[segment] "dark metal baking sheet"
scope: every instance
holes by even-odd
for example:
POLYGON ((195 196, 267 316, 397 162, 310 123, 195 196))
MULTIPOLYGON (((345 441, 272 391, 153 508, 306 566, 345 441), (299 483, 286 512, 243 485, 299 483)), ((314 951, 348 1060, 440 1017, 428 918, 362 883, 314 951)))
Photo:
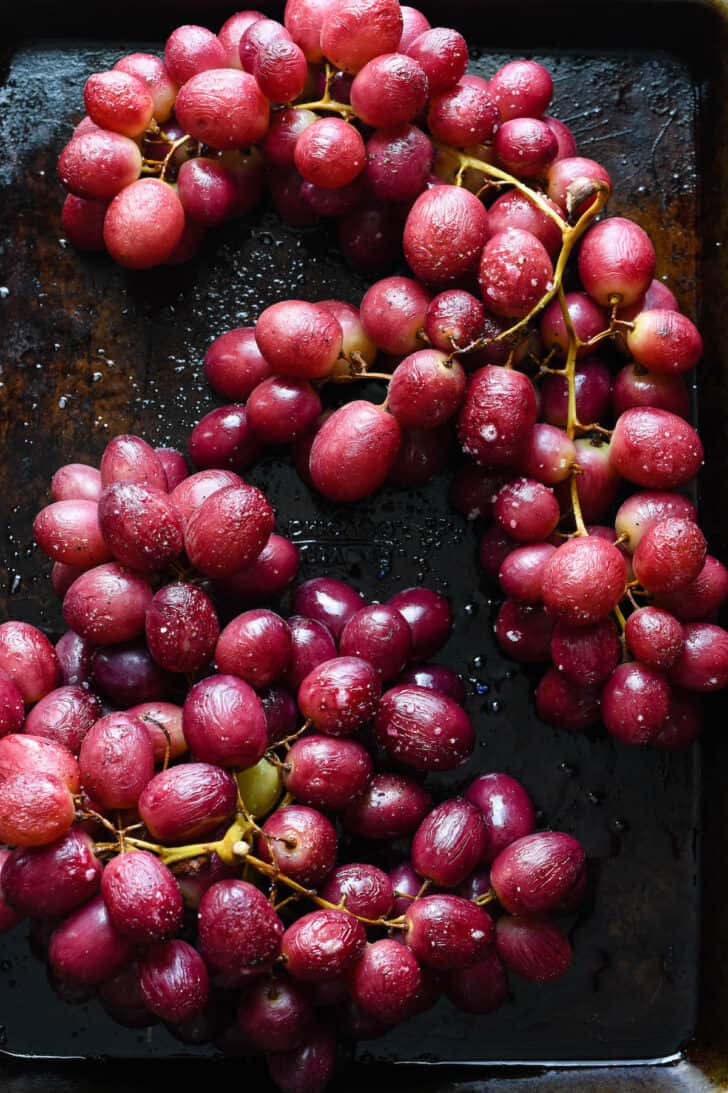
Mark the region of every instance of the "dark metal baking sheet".
MULTIPOLYGON (((403 582, 423 581, 450 592, 456 605, 456 631, 442 659, 469 673, 480 747, 471 765, 448 782, 457 787, 473 769, 508 769, 525 781, 548 823, 578 833, 596 863, 593 907, 574 924, 575 966, 567 978, 545 989, 516 983, 509 1004, 491 1018, 468 1018, 443 1005, 380 1041, 361 1046, 362 1058, 520 1064, 635 1061, 673 1058, 683 1050, 695 1028, 699 907, 697 848, 700 813, 698 748, 677 757, 631 751, 595 735, 576 737, 544 727, 533 717, 530 680, 501 657, 490 635, 493 591, 482 580, 476 562, 476 533, 447 510, 442 480, 415 494, 387 491, 370 504, 340 510, 312 498, 287 465, 271 460, 251 474, 275 499, 281 526, 306 545, 306 575, 325 569, 349 578, 369 596, 384 597, 403 582)), ((7 50, 0 86, 5 152, 0 164, 0 316, 2 347, 0 454, 1 590, 8 612, 56 631, 61 616, 49 597, 46 562, 33 550, 30 526, 54 466, 70 459, 96 459, 110 434, 130 430, 173 444, 214 401, 200 378, 200 358, 213 335, 232 325, 250 322, 264 305, 286 296, 359 298, 367 282, 348 271, 325 232, 291 232, 267 212, 218 233, 190 267, 131 277, 102 258, 81 256, 63 246, 54 158, 79 116, 83 77, 144 42, 111 38, 96 24, 97 41, 27 37, 7 50)), ((661 269, 689 311, 695 308, 700 286, 701 198, 698 167, 701 96, 708 73, 676 48, 613 49, 584 34, 571 49, 538 53, 556 71, 555 113, 574 127, 580 149, 605 163, 617 183, 612 209, 639 218, 654 235, 661 269)), ((156 1057, 187 1050, 158 1029, 141 1035, 116 1028, 94 1005, 70 1007, 52 996, 42 967, 28 955, 21 926, 17 939, 0 938, 0 1020, 4 1050, 22 1055, 156 1057)), ((502 35, 506 17, 498 5, 472 4, 469 11, 445 19, 465 29, 480 71, 491 72, 500 62, 487 17, 502 35)), ((513 56, 558 24, 558 44, 575 38, 574 12, 531 2, 535 23, 510 30, 513 56)), ((658 11, 702 5, 650 5, 660 29, 658 11)), ((162 30, 182 20, 157 11, 162 30)))

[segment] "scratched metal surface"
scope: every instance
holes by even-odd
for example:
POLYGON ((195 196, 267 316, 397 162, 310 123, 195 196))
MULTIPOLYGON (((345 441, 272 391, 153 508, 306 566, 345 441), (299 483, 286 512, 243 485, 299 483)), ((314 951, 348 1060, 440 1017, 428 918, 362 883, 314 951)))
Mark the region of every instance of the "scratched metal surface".
MULTIPOLYGON (((489 1018, 468 1018, 443 1004, 385 1038, 361 1046, 359 1058, 464 1062, 630 1060, 670 1057, 684 1047, 695 1024, 698 929, 697 846, 699 808, 697 751, 675 756, 627 750, 596 734, 575 737, 546 727, 532 713, 532 681, 501 656, 492 638, 493 592, 481 579, 476 562, 477 533, 448 510, 444 477, 416 492, 385 491, 368 504, 339 509, 313 498, 286 462, 270 458, 248 475, 274 500, 281 529, 304 547, 304 577, 324 571, 346 577, 373 598, 384 598, 404 583, 423 581, 451 595, 457 628, 441 659, 467 673, 479 743, 472 762, 447 782, 452 790, 479 769, 506 769, 525 781, 547 824, 578 833, 594 863, 594 903, 571 927, 577 957, 571 973, 546 989, 515 982, 507 1005, 489 1018)), ((138 431, 155 443, 183 444, 188 428, 216 402, 201 380, 200 364, 206 345, 221 330, 252 321, 265 305, 287 296, 359 298, 367 283, 347 270, 325 232, 290 232, 267 211, 215 235, 196 262, 182 269, 130 277, 101 257, 81 257, 63 244, 59 221, 60 194, 53 174, 56 155, 78 117, 83 78, 142 42, 103 43, 59 41, 11 50, 0 88, 6 152, 0 163, 0 317, 2 344, 0 444, 0 583, 3 611, 57 632, 61 616, 47 584, 48 563, 33 550, 32 515, 47 498, 47 481, 56 465, 73 459, 96 460, 111 434, 138 431)), ((574 127, 581 149, 604 162, 617 183, 613 210, 638 217, 652 231, 662 272, 691 312, 697 284, 695 86, 686 64, 663 53, 545 55, 557 79, 554 112, 574 127)), ((0 1046, 19 1055, 159 1057, 186 1050, 159 1027, 142 1034, 117 1028, 92 1001, 75 1007, 54 998, 41 965, 28 954, 23 927, 0 941, 0 1046)), ((474 70, 491 73, 502 57, 475 51, 474 70)))

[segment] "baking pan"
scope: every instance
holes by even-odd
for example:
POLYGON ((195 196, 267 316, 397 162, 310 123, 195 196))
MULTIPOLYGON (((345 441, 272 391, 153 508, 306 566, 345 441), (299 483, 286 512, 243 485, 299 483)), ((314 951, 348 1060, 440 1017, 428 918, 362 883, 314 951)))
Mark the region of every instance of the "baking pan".
MULTIPOLYGON (((444 1003, 394 1032, 359 1047, 337 1088, 517 1090, 720 1089, 728 1042, 722 876, 726 850, 724 702, 713 702, 704 744, 677 755, 627 749, 597 733, 577 736, 545 727, 532 712, 533 679, 501 656, 490 631, 496 602, 476 563, 477 532, 448 509, 444 476, 420 491, 387 490, 363 504, 340 508, 311 496, 287 463, 271 457, 248 476, 274 500, 280 525, 304 550, 303 578, 326 571, 350 580, 370 598, 384 598, 403 585, 424 582, 452 596, 457 626, 441 659, 467 674, 479 744, 471 763, 440 783, 456 789, 480 769, 505 769, 524 781, 548 825, 577 833, 594 862, 591 905, 573 922, 574 968, 563 980, 543 988, 514 981, 509 1003, 490 1017, 467 1017, 444 1003)), ((2 12, 0 206, 0 602, 2 612, 58 633, 62 620, 47 583, 49 564, 33 547, 31 525, 55 467, 72 459, 94 461, 115 432, 139 432, 155 443, 180 444, 189 427, 216 402, 201 378, 200 361, 212 337, 231 326, 252 322, 265 305, 290 296, 359 300, 368 282, 347 269, 327 231, 292 231, 266 209, 211 236, 199 258, 185 267, 129 276, 105 257, 80 255, 63 243, 55 158, 81 115, 83 79, 131 50, 157 48, 172 28, 184 21, 216 26, 233 10, 224 4, 128 3, 89 14, 83 5, 26 1, 20 10, 2 12)), ((707 340, 697 399, 708 463, 700 484, 702 515, 715 554, 728 558, 728 513, 720 498, 728 467, 728 356, 721 319, 728 281, 722 249, 728 212, 725 153, 721 148, 728 42, 728 5, 721 3, 521 3, 424 4, 432 20, 461 28, 472 48, 474 70, 489 75, 507 56, 534 55, 555 73, 554 113, 574 128, 580 151, 605 163, 616 184, 611 210, 639 219, 655 240, 659 268, 689 314, 698 313, 707 340)), ((0 1075, 7 1091, 142 1087, 183 1075, 207 1082, 212 1051, 184 1047, 159 1027, 142 1034, 115 1026, 93 1002, 71 1005, 52 994, 42 965, 29 955, 24 927, 0 939, 0 1075)), ((218 1060, 212 1080, 268 1083, 257 1066, 218 1060)))

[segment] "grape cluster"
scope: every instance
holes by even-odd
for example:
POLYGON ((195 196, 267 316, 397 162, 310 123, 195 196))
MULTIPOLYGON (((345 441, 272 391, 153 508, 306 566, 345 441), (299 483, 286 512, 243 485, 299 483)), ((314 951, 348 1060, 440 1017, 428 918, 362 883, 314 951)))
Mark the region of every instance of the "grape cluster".
POLYGON ((12 621, 0 624, 0 840, 11 848, 0 852, 0 929, 10 929, 27 916, 55 987, 66 998, 97 996, 112 1018, 132 1028, 163 1021, 182 1042, 214 1042, 227 1052, 265 1052, 272 1077, 283 1091, 319 1091, 333 1071, 337 1034, 345 1041, 379 1035, 445 996, 468 1012, 487 1013, 505 1000, 508 969, 540 983, 564 974, 572 958, 568 937, 554 915, 573 912, 587 885, 585 851, 569 833, 535 831, 535 810, 523 786, 502 772, 480 775, 461 795, 434 805, 424 777, 462 765, 475 745, 461 678, 431 660, 450 635, 449 601, 425 587, 403 589, 387 603, 367 603, 358 591, 334 578, 312 578, 292 590, 290 617, 258 604, 283 592, 297 574, 298 550, 273 530, 273 511, 262 493, 220 465, 191 474, 180 451, 151 448, 141 437, 119 436, 106 445, 99 467, 70 463, 53 475, 53 501, 35 517, 36 542, 53 561, 52 579, 69 629, 54 646, 34 626, 12 621), (231 598, 247 608, 221 627, 220 605, 231 598), (502 912, 496 923, 484 906, 497 901, 502 912))

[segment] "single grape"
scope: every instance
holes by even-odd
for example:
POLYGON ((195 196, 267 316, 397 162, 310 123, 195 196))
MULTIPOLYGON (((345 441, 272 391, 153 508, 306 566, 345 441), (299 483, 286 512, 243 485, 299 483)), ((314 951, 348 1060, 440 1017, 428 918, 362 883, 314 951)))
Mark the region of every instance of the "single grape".
POLYGON ((214 968, 224 971, 235 969, 250 974, 259 974, 269 970, 278 954, 284 930, 281 920, 263 893, 251 884, 241 880, 229 879, 214 883, 203 895, 198 912, 198 932, 201 949, 207 962, 214 968))
POLYGON ((182 940, 176 939, 155 944, 143 956, 140 967, 140 986, 143 999, 150 1012, 168 1022, 180 1022, 188 1020, 203 1011, 208 999, 208 972, 202 957, 193 946, 182 940))
POLYGON ((469 462, 458 468, 450 482, 449 499, 452 506, 470 521, 480 518, 489 518, 492 514, 493 504, 498 491, 507 479, 504 475, 486 472, 473 463, 469 462))
POLYGON ((183 725, 185 738, 194 757, 204 763, 212 763, 225 768, 239 767, 244 769, 258 763, 267 749, 268 737, 263 707, 258 697, 248 684, 232 675, 223 674, 209 677, 198 682, 188 692, 183 708, 183 725))
POLYGON ((536 820, 534 807, 526 791, 519 781, 503 773, 489 773, 478 776, 465 790, 465 798, 479 809, 482 816, 487 838, 483 861, 490 863, 508 846, 517 840, 533 832, 536 820))
POLYGON ((104 200, 93 200, 68 194, 64 201, 61 217, 62 227, 67 238, 77 249, 100 252, 106 250, 103 234, 103 227, 108 201, 104 200))
POLYGON ((189 470, 184 456, 178 449, 167 447, 156 447, 154 451, 162 465, 167 479, 168 489, 170 493, 183 481, 189 476, 189 470))
POLYGON ((538 983, 548 982, 561 977, 571 965, 572 951, 569 941, 560 929, 546 918, 536 917, 516 917, 504 916, 496 926, 496 947, 498 955, 508 968, 523 977, 538 983))
POLYGON ((405 618, 397 609, 387 605, 374 604, 360 609, 347 622, 340 639, 341 656, 362 658, 374 666, 385 681, 393 679, 401 672, 410 658, 412 645, 412 631, 405 618))
POLYGON ((687 691, 708 692, 720 690, 728 684, 728 632, 719 626, 710 623, 698 622, 687 624, 683 629, 684 646, 680 655, 670 672, 670 680, 687 691))
POLYGON ((182 721, 182 707, 166 701, 151 700, 130 707, 126 712, 141 721, 149 734, 152 744, 156 764, 162 764, 168 754, 171 761, 185 754, 188 748, 183 732, 182 721))
POLYGON ((427 896, 411 903, 405 913, 405 942, 419 962, 439 972, 448 972, 473 965, 483 959, 493 939, 494 931, 492 920, 483 909, 470 901, 451 894, 427 896))
POLYGON ((375 721, 375 730, 378 741, 391 758, 419 770, 449 770, 461 765, 474 747, 474 730, 469 718, 459 705, 443 694, 420 687, 400 685, 392 688, 381 697, 375 721))
POLYGON ((466 347, 480 336, 483 329, 485 316, 482 303, 475 296, 461 289, 443 291, 433 298, 428 307, 425 315, 424 330, 430 342, 435 348, 448 352, 466 347))
POLYGON ((238 404, 213 409, 197 423, 190 434, 189 445, 190 456, 197 466, 207 469, 220 469, 243 470, 258 458, 261 448, 261 439, 253 430, 249 422, 246 407, 238 404))
POLYGON ((499 610, 495 625, 495 634, 499 644, 508 657, 520 663, 538 663, 550 660, 550 644, 555 622, 555 618, 540 605, 519 603, 506 598, 499 610))
POLYGON ((647 531, 663 520, 669 518, 686 519, 695 522, 697 518, 695 507, 685 495, 675 493, 651 490, 636 492, 626 499, 617 511, 615 522, 615 530, 629 553, 633 554, 647 531))
POLYGON ((465 147, 492 140, 498 128, 499 120, 498 108, 487 87, 464 83, 461 79, 455 86, 432 96, 429 105, 427 119, 429 130, 436 139, 454 147, 465 147))
POLYGON ((666 720, 670 703, 670 691, 668 683, 663 674, 636 661, 618 665, 605 684, 601 699, 601 716, 607 730, 620 741, 627 744, 643 744, 651 742, 666 720))
POLYGON ((100 472, 94 467, 80 463, 65 464, 55 472, 51 481, 51 493, 54 501, 83 500, 98 501, 101 495, 102 487, 100 472))
POLYGON ((328 811, 339 811, 345 808, 366 789, 372 774, 372 761, 366 749, 356 741, 313 735, 296 741, 287 754, 283 778, 286 788, 300 802, 311 807, 328 811))
POLYGON ((436 653, 446 642, 452 629, 453 623, 451 607, 446 597, 430 589, 419 587, 414 587, 401 590, 389 599, 388 606, 399 612, 409 625, 412 641, 410 659, 415 661, 426 660, 436 653))
POLYGON ((467 44, 464 37, 452 28, 436 27, 425 30, 408 44, 406 51, 408 55, 418 61, 427 76, 429 91, 431 96, 455 87, 464 75, 468 57, 467 44))
POLYGON ((703 567, 707 548, 705 538, 696 524, 690 518, 668 517, 657 522, 646 531, 633 555, 633 565, 635 576, 646 590, 654 594, 674 591, 696 579, 703 567))
POLYGON ((696 474, 703 461, 703 446, 694 428, 681 418, 667 411, 647 407, 628 410, 619 417, 615 426, 610 447, 610 459, 617 471, 629 481, 650 489, 665 490, 683 484, 696 474))
POLYGON ((302 48, 308 61, 314 64, 322 63, 323 57, 321 46, 321 33, 324 19, 331 5, 331 0, 287 0, 284 12, 284 23, 293 40, 302 48))
POLYGON ((546 122, 530 117, 515 117, 502 122, 495 133, 493 148, 497 160, 502 167, 519 178, 543 178, 549 165, 554 161, 558 152, 558 143, 556 137, 546 122))
POLYGON ((555 529, 559 520, 559 506, 552 490, 541 483, 527 478, 517 478, 502 487, 496 495, 493 511, 496 521, 509 536, 519 542, 534 542, 546 539, 555 529))
POLYGON ((215 659, 219 671, 239 677, 256 688, 266 687, 279 678, 287 666, 291 656, 291 639, 289 626, 280 616, 269 610, 257 609, 246 612, 232 620, 222 632, 215 648, 215 659))
POLYGON ((421 114, 427 102, 428 84, 424 70, 417 61, 403 53, 381 53, 361 68, 355 77, 351 87, 351 104, 357 115, 365 124, 375 128, 391 128, 413 120, 421 114))
POLYGON ((548 108, 553 92, 553 85, 550 74, 543 66, 534 61, 516 60, 504 64, 494 75, 488 84, 497 103, 502 121, 522 117, 540 118, 548 108))
POLYGON ((696 366, 702 355, 702 339, 694 324, 677 310, 657 308, 640 311, 634 320, 633 328, 627 331, 626 342, 628 350, 637 363, 658 374, 673 374, 687 371, 696 366))
POLYGON ((403 21, 403 29, 399 44, 399 48, 400 52, 407 52, 408 47, 414 39, 427 30, 431 29, 430 25, 426 17, 419 9, 409 6, 401 5, 401 13, 403 21))
POLYGON ((413 665, 401 673, 397 681, 401 684, 410 684, 439 692, 454 700, 460 705, 464 704, 466 696, 465 686, 462 677, 452 669, 444 665, 429 663, 413 665))
POLYGON ((258 557, 244 569, 218 582, 220 588, 235 599, 252 602, 267 601, 279 595, 295 579, 300 563, 300 555, 297 547, 289 540, 273 533, 258 557))
POLYGON ((580 731, 594 724, 599 720, 600 712, 599 693, 595 688, 572 682, 556 669, 550 668, 543 676, 535 691, 536 709, 539 717, 558 728, 570 731, 580 731))
POLYGON ((512 467, 523 452, 530 429, 536 423, 537 407, 533 386, 528 378, 520 372, 489 365, 474 373, 470 378, 458 424, 459 439, 464 451, 481 465, 492 468, 512 467))
POLYGON ((406 429, 402 431, 400 446, 397 457, 388 479, 390 484, 406 488, 416 488, 423 485, 447 467, 452 451, 454 438, 451 429, 447 424, 431 429, 406 429))
POLYGON ((486 955, 485 959, 470 967, 450 972, 445 979, 445 992, 449 1000, 459 1009, 467 1013, 483 1014, 492 1012, 505 1001, 508 991, 507 976, 502 962, 493 951, 486 955))
MULTIPOLYGON (((61 745, 77 756, 83 739, 91 727, 101 717, 101 701, 83 686, 67 685, 51 691, 36 703, 29 712, 22 731, 37 737, 44 737, 61 745)), ((18 731, 22 722, 22 696, 8 676, 6 687, 11 687, 13 691, 3 690, 4 680, 0 676, 0 693, 4 696, 0 701, 0 723, 10 715, 15 717, 15 727, 5 731, 18 731), (20 721, 16 718, 20 712, 20 721)))
POLYGON ((339 321, 327 310, 317 305, 298 300, 287 300, 270 306, 263 311, 256 324, 255 335, 258 346, 274 373, 305 379, 321 378, 329 374, 341 353, 343 334, 339 321))
POLYGON ((410 1016, 422 989, 422 972, 414 954, 397 940, 385 938, 367 946, 348 977, 348 985, 355 1003, 366 1013, 386 1023, 397 1023, 410 1016))
POLYGON ((300 1046, 312 1026, 313 1010, 307 990, 289 976, 279 976, 275 978, 262 978, 253 981, 243 994, 237 1009, 237 1021, 244 1035, 255 1049, 265 1051, 288 1051, 300 1046))
POLYGON ((463 798, 452 798, 441 803, 428 814, 419 826, 412 841, 412 864, 417 873, 442 887, 453 888, 460 884, 476 867, 484 857, 488 842, 486 826, 478 806, 463 798))
POLYGON ((691 413, 689 388, 681 375, 649 373, 640 365, 633 362, 624 367, 615 377, 612 394, 612 404, 615 415, 619 416, 629 409, 647 406, 669 411, 680 417, 689 418, 691 413))
POLYGON ((363 169, 366 158, 364 140, 358 131, 342 119, 326 117, 318 120, 304 129, 297 140, 294 152, 294 164, 302 177, 313 184, 326 188, 335 189, 351 183, 363 169))
POLYGON ((128 641, 143 633, 146 612, 153 595, 151 587, 145 578, 115 563, 109 563, 94 568, 84 573, 72 584, 63 601, 63 614, 67 625, 83 638, 95 644, 116 644, 128 641))
POLYGON ((341 905, 351 914, 373 919, 386 918, 390 911, 393 899, 392 883, 388 875, 373 865, 353 862, 336 868, 328 879, 321 893, 323 898, 336 905, 341 905))
POLYGON ((317 306, 327 311, 335 317, 341 326, 343 336, 341 354, 349 360, 355 352, 370 365, 374 363, 377 351, 374 343, 365 331, 359 308, 340 300, 324 300, 318 302, 317 306))
POLYGON ((134 75, 115 69, 115 70, 92 74, 87 80, 84 89, 84 103, 88 116, 101 129, 114 131, 133 139, 140 137, 148 127, 154 111, 154 102, 145 84, 134 75))
POLYGON ((63 185, 74 196, 88 200, 111 201, 114 197, 139 179, 142 165, 141 153, 136 143, 127 136, 96 128, 90 131, 74 136, 62 151, 58 161, 58 174, 63 185))
POLYGON ((233 817, 237 802, 236 783, 229 773, 207 763, 191 762, 167 769, 154 776, 147 784, 138 801, 138 813, 152 836, 164 843, 179 843, 192 842, 215 829, 233 817))
POLYGON ((393 467, 396 460, 401 439, 400 426, 391 414, 367 401, 356 400, 336 409, 315 435, 310 453, 309 468, 313 484, 328 500, 339 502, 359 500, 370 495, 383 484, 393 467))
POLYGON ((269 1053, 266 1057, 269 1074, 276 1086, 285 1093, 320 1093, 328 1084, 334 1071, 336 1059, 336 1041, 332 1032, 323 1026, 314 1026, 303 1043, 296 1048, 283 1052, 269 1053))
POLYGON ((700 735, 703 725, 701 699, 697 695, 672 688, 670 708, 666 721, 651 742, 653 746, 671 751, 686 748, 700 735))
POLYGON ((461 365, 441 351, 432 349, 422 349, 405 358, 396 368, 389 383, 388 394, 389 410, 403 428, 434 428, 447 422, 457 411, 464 397, 467 379, 461 365))
POLYGON ((360 307, 361 321, 365 331, 379 349, 394 355, 407 355, 421 347, 421 334, 425 324, 425 318, 431 296, 417 281, 403 277, 391 277, 375 282, 364 295, 360 307))
POLYGON ((551 653, 554 667, 572 683, 587 687, 593 687, 604 682, 618 664, 622 649, 616 629, 612 619, 604 618, 589 625, 574 625, 560 620, 554 628, 551 644, 551 653))
POLYGON ((0 741, 0 776, 7 778, 17 773, 36 773, 50 775, 56 777, 73 793, 78 793, 80 788, 80 776, 78 763, 69 750, 62 745, 45 737, 36 737, 26 733, 8 735, 0 741))
MULTIPOLYGON (((606 329, 608 325, 604 311, 587 294, 580 292, 566 293, 565 304, 576 336, 583 343, 588 343, 590 339, 606 329)), ((544 344, 547 348, 556 348, 565 356, 568 350, 569 336, 560 301, 556 299, 550 303, 543 313, 538 327, 544 344)), ((577 359, 587 357, 591 351, 589 344, 581 344, 577 349, 577 359)), ((595 414, 585 417, 587 421, 599 420, 600 415, 595 414)))
POLYGON ((163 466, 154 449, 141 438, 133 435, 126 434, 114 437, 106 447, 102 456, 100 467, 101 485, 105 487, 118 482, 130 482, 167 492, 168 486, 163 466))
POLYGON ((111 859, 104 868, 101 883, 102 895, 112 924, 119 933, 138 944, 162 941, 174 936, 182 927, 183 911, 182 897, 173 875, 157 857, 145 850, 130 850, 111 859))
POLYGON ((134 642, 100 648, 95 652, 92 662, 92 681, 94 689, 114 706, 125 708, 139 703, 163 700, 169 697, 172 681, 170 675, 157 664, 144 643, 134 642))
POLYGON ((175 112, 180 124, 191 137, 215 149, 244 148, 261 140, 267 131, 269 120, 269 104, 252 75, 232 69, 220 67, 193 75, 180 89, 175 104, 175 112))
POLYGON ((544 605, 555 616, 574 625, 587 625, 606 617, 618 603, 624 593, 626 582, 626 568, 624 559, 618 548, 598 538, 587 536, 568 540, 561 545, 546 565, 543 578, 544 605))
POLYGON ((655 270, 655 253, 648 236, 635 222, 615 216, 592 227, 584 237, 580 248, 578 261, 579 275, 586 291, 601 306, 610 306, 615 300, 622 306, 632 304, 643 295, 651 284, 655 270))
POLYGON ((282 782, 280 768, 264 757, 258 763, 244 771, 239 772, 236 778, 240 795, 248 812, 255 817, 261 817, 270 812, 280 797, 282 782))
POLYGON ((285 682, 290 689, 297 692, 302 682, 317 665, 336 657, 337 651, 332 634, 328 627, 316 619, 295 615, 288 618, 291 633, 292 649, 290 662, 285 676, 285 682))
POLYGON ((329 820, 321 813, 307 806, 294 804, 280 808, 265 821, 258 839, 258 852, 263 860, 273 863, 279 870, 299 883, 310 887, 320 884, 330 873, 336 862, 337 840, 335 829, 329 820))
POLYGON ((61 680, 61 669, 55 650, 46 636, 36 627, 20 621, 8 621, 0 624, 0 670, 12 678, 27 705, 33 704, 58 686, 61 680))
POLYGON ((519 469, 528 476, 545 485, 556 485, 569 477, 577 460, 577 448, 565 431, 547 423, 537 423, 528 435, 525 447, 520 460, 519 469))
POLYGON ((304 915, 287 928, 283 936, 281 950, 287 972, 297 979, 315 982, 337 979, 346 974, 356 963, 366 946, 366 934, 362 925, 354 916, 343 910, 319 909, 304 915))
POLYGON ((519 228, 509 228, 488 239, 481 253, 478 274, 481 292, 487 307, 497 315, 514 318, 524 318, 551 287, 553 282, 553 267, 548 252, 537 237, 519 228))
POLYGON ((584 157, 575 156, 557 159, 549 168, 547 182, 547 195, 564 212, 576 215, 583 215, 593 202, 596 196, 596 186, 601 184, 611 189, 611 179, 605 168, 595 161, 584 157), (584 184, 590 182, 595 186, 594 194, 581 199, 581 191, 584 184), (576 200, 577 208, 572 208, 576 200))
MULTIPOLYGON (((98 504, 98 526, 108 547, 117 561, 135 570, 145 572, 159 572, 183 551, 183 526, 181 517, 166 492, 131 482, 116 482, 104 488, 98 504)), ((101 556, 93 565, 110 559, 101 556)))
POLYGON ((199 72, 225 67, 226 61, 224 46, 212 32, 201 26, 189 25, 181 26, 174 30, 165 43, 164 63, 173 80, 179 85, 184 84, 199 72))
POLYGON ((308 68, 305 55, 298 45, 285 39, 280 38, 260 45, 253 66, 253 73, 263 94, 271 101, 279 103, 287 103, 297 98, 303 92, 308 75, 308 68))
POLYGON ((208 228, 219 226, 234 215, 237 198, 237 191, 232 173, 220 162, 212 158, 199 156, 186 161, 180 167, 177 179, 177 192, 188 220, 208 228))
POLYGON ((7 856, 2 867, 2 892, 4 897, 19 914, 35 918, 55 917, 65 915, 95 895, 99 888, 103 866, 95 854, 92 839, 78 828, 71 828, 62 838, 46 846, 16 849, 7 856))
POLYGON ((274 744, 293 734, 297 727, 299 718, 298 709, 293 695, 284 686, 273 686, 261 691, 259 696, 264 707, 269 743, 274 744))
POLYGON ((173 672, 191 672, 201 670, 211 659, 219 632, 217 617, 212 601, 202 590, 190 584, 180 582, 166 585, 155 594, 147 609, 145 625, 146 637, 152 657, 165 670, 173 672))
POLYGON ((185 549, 192 564, 208 576, 227 577, 243 569, 258 557, 273 530, 274 522, 273 512, 263 493, 250 485, 242 484, 224 488, 211 495, 190 515, 185 528, 185 549))
POLYGON ((333 736, 350 735, 374 716, 381 691, 381 681, 376 668, 366 660, 356 656, 341 656, 319 664, 303 679, 298 691, 298 704, 303 716, 310 720, 318 731, 333 736))
POLYGON ((404 123, 395 128, 388 126, 373 133, 366 142, 366 163, 362 176, 368 189, 374 197, 384 202, 401 203, 413 201, 425 188, 433 160, 433 149, 429 138, 415 125, 404 123))
POLYGON ((345 828, 357 837, 369 840, 391 840, 408 836, 414 832, 431 807, 431 798, 428 792, 410 776, 396 774, 380 773, 374 775, 363 793, 351 801, 344 812, 343 819, 345 828))
MULTIPOLYGON (((579 421, 586 424, 603 420, 609 410, 611 393, 611 378, 609 370, 599 358, 581 361, 577 366, 575 377, 576 416, 579 421)), ((544 377, 541 387, 542 405, 542 413, 544 420, 554 426, 565 428, 568 420, 568 386, 565 377, 551 374, 544 377)))
POLYGON ((426 191, 417 198, 408 215, 404 230, 403 243, 406 260, 417 278, 429 284, 444 285, 472 270, 480 255, 487 233, 487 213, 481 202, 470 192, 458 186, 442 185, 426 191))
POLYGON ((48 954, 49 963, 54 972, 63 979, 80 984, 97 985, 114 976, 130 961, 133 952, 130 942, 117 932, 111 922, 103 900, 100 894, 73 912, 58 925, 51 936, 48 954))
POLYGON ((67 686, 72 685, 89 686, 91 679, 91 662, 93 646, 79 635, 69 630, 59 639, 55 649, 63 684, 67 686))
POLYGON ((98 990, 98 998, 104 1010, 116 1023, 128 1028, 146 1028, 156 1023, 156 1019, 149 1011, 143 998, 139 981, 140 971, 138 963, 133 962, 99 985, 98 990))
POLYGON ((338 69, 353 73, 358 72, 369 61, 381 54, 391 53, 397 49, 403 31, 403 21, 398 0, 340 0, 326 9, 321 25, 321 49, 324 56, 338 69))
POLYGON ((83 787, 103 808, 120 809, 136 807, 142 792, 154 775, 154 755, 151 740, 144 725, 128 713, 121 712, 109 714, 97 721, 84 738, 79 755, 79 763, 83 787))
POLYGON ((650 668, 666 671, 672 667, 683 649, 683 628, 675 617, 666 611, 654 606, 645 606, 633 612, 626 621, 625 636, 630 651, 635 658, 650 668))
POLYGON ((503 908, 511 914, 524 914, 546 912, 558 909, 582 883, 586 868, 586 855, 580 843, 570 835, 562 832, 547 831, 529 834, 518 839, 500 852, 491 864, 491 883, 503 908))
POLYGON ((141 178, 127 186, 113 198, 104 219, 104 242, 113 259, 126 268, 138 270, 151 268, 167 260, 181 239, 185 225, 185 213, 180 200, 172 186, 158 178, 141 178))

